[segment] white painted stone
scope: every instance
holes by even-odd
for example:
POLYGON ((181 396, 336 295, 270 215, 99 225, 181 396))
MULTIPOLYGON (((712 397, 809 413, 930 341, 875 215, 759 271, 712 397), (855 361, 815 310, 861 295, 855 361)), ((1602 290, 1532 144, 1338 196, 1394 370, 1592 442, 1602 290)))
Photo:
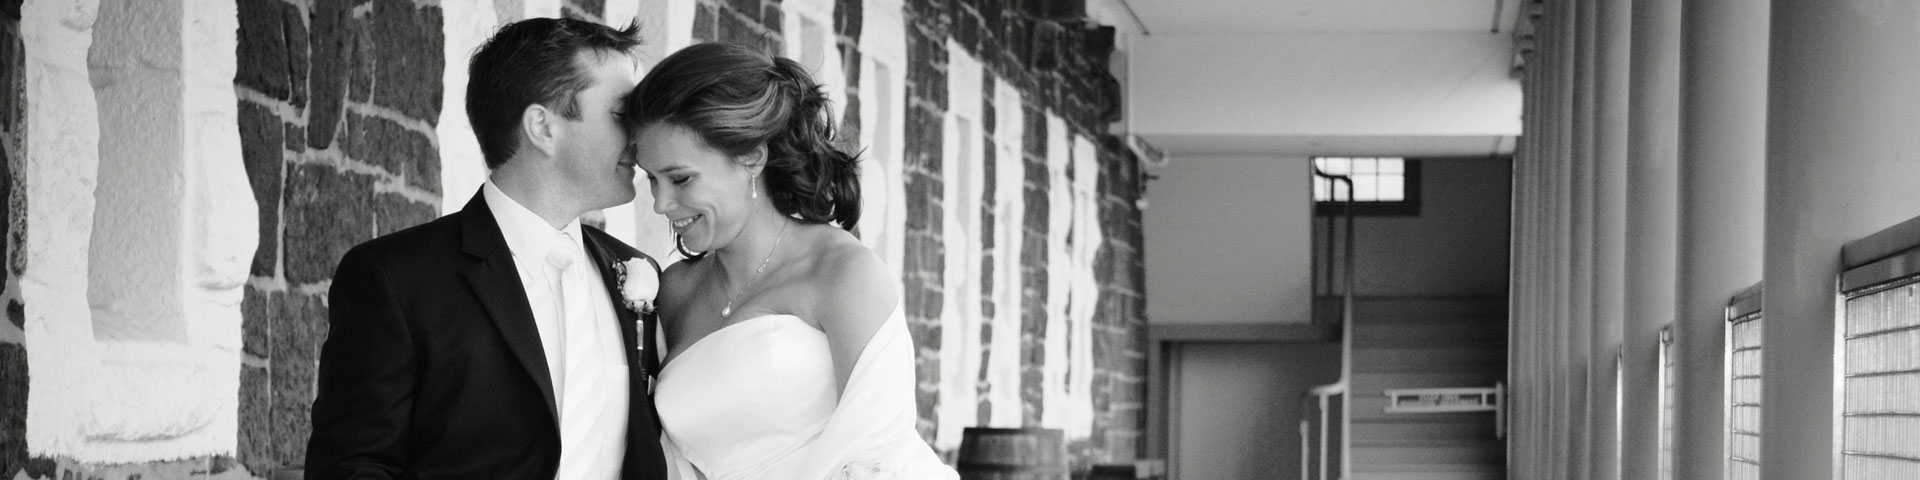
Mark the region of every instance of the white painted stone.
POLYGON ((494 0, 493 3, 499 23, 504 24, 531 18, 561 18, 561 0, 494 0))
POLYGON ((1046 311, 1047 315, 1044 343, 1045 366, 1042 386, 1043 406, 1041 425, 1047 428, 1065 429, 1073 416, 1066 407, 1069 398, 1068 373, 1070 369, 1068 314, 1068 296, 1072 286, 1070 258, 1066 233, 1072 224, 1071 187, 1066 173, 1071 160, 1072 146, 1064 119, 1049 111, 1046 115, 1047 146, 1048 224, 1047 250, 1046 254, 1048 274, 1046 311))
POLYGON ((814 80, 824 88, 829 100, 832 118, 836 121, 844 117, 844 109, 847 101, 842 57, 836 44, 838 36, 834 30, 834 13, 836 2, 832 0, 786 0, 781 5, 787 14, 783 16, 783 34, 785 41, 785 56, 797 60, 807 67, 814 80))
POLYGON ((29 351, 28 446, 33 455, 62 456, 89 463, 128 463, 234 453, 237 433, 241 293, 257 243, 256 207, 241 158, 233 89, 237 18, 232 0, 187 0, 171 4, 115 1, 104 11, 94 2, 32 2, 23 8, 23 36, 28 52, 29 153, 27 160, 29 220, 28 269, 21 280, 29 351), (147 284, 115 283, 111 275, 96 275, 89 286, 89 272, 133 274, 147 284), (104 153, 109 173, 134 173, 100 183, 104 153), (94 311, 115 312, 98 318, 88 308, 87 291, 94 290, 94 311), (89 76, 89 47, 98 50, 89 76), (95 193, 106 194, 96 211, 95 193))
POLYGON ((435 128, 439 141, 441 184, 441 215, 460 211, 479 190, 489 174, 480 146, 468 118, 465 104, 471 56, 499 26, 499 16, 494 8, 471 2, 446 2, 442 4, 444 44, 443 96, 441 114, 435 128))
POLYGON ((1093 357, 1093 330, 1101 288, 1095 274, 1095 261, 1103 239, 1099 213, 1099 197, 1097 185, 1100 166, 1095 147, 1088 138, 1074 134, 1071 203, 1073 220, 1067 276, 1071 280, 1068 326, 1071 342, 1068 357, 1067 397, 1065 404, 1049 404, 1049 408, 1063 408, 1067 414, 1065 429, 1069 440, 1089 438, 1096 415, 1093 403, 1093 379, 1096 368, 1093 357))
POLYGON ((863 3, 863 23, 860 44, 862 63, 860 145, 866 149, 860 167, 863 199, 860 227, 863 242, 878 253, 886 263, 894 269, 895 278, 902 278, 899 271, 904 260, 904 240, 906 216, 904 159, 905 104, 905 46, 904 27, 898 3, 885 0, 869 0, 863 3))
POLYGON ((94 340, 86 294, 88 287, 88 249, 92 230, 94 181, 98 171, 99 124, 86 61, 99 4, 89 0, 31 0, 22 5, 21 33, 25 56, 27 115, 27 153, 23 183, 26 189, 28 230, 25 248, 29 266, 18 281, 25 310, 28 368, 27 445, 30 456, 68 455, 81 450, 86 440, 78 428, 91 402, 87 401, 96 384, 80 380, 95 377, 99 346, 94 340))
POLYGON ((981 124, 981 66, 956 43, 948 41, 948 89, 949 107, 945 121, 943 176, 943 242, 945 246, 944 301, 940 320, 942 335, 940 354, 942 373, 935 448, 958 449, 964 427, 977 425, 981 422, 977 400, 982 352, 979 331, 984 320, 979 306, 983 297, 978 280, 981 261, 979 203, 984 190, 983 130, 981 124))
MULTIPOLYGON (((188 363, 172 368, 191 373, 191 382, 153 385, 156 389, 192 391, 185 399, 195 407, 176 410, 177 414, 212 413, 205 427, 170 447, 177 450, 152 452, 156 459, 177 454, 232 454, 237 443, 240 354, 242 347, 242 297, 259 241, 258 207, 244 166, 233 81, 237 67, 237 48, 238 14, 235 0, 185 0, 183 10, 183 95, 185 138, 182 160, 187 174, 182 223, 185 227, 180 273, 187 278, 183 301, 187 332, 186 351, 159 352, 130 363, 151 366, 177 361, 188 363)), ((194 417, 173 417, 171 421, 181 423, 200 420, 194 417)), ((139 349, 118 349, 123 353, 141 353, 139 349)))
MULTIPOLYGON (((619 28, 624 28, 633 22, 640 9, 641 0, 607 0, 604 5, 603 18, 606 24, 619 28)), ((642 30, 642 36, 650 36, 653 32, 642 30)))
POLYGON ((187 178, 180 156, 184 148, 182 90, 181 9, 163 2, 104 1, 100 4, 88 60, 89 76, 95 92, 100 128, 96 193, 90 241, 88 298, 95 338, 106 340, 184 341, 185 334, 182 299, 185 277, 179 276, 184 224, 159 220, 180 218, 185 205, 177 201, 187 178))
POLYGON ((1022 255, 1025 238, 1024 157, 1024 115, 1021 95, 1015 87, 1003 79, 995 79, 996 138, 995 173, 995 217, 996 221, 994 301, 996 305, 988 370, 988 396, 993 407, 988 424, 997 427, 1021 427, 1025 421, 1021 393, 1023 379, 1022 370, 1023 282, 1022 255))
POLYGON ((692 32, 695 14, 698 9, 697 0, 640 0, 634 17, 647 41, 641 48, 643 69, 656 65, 668 55, 693 43, 692 32))

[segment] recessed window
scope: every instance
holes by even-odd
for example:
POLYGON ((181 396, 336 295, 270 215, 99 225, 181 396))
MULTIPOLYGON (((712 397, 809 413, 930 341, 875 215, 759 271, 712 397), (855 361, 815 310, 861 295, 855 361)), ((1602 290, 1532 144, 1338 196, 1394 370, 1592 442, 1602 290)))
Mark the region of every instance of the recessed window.
POLYGON ((1351 195, 1354 215, 1393 216, 1410 216, 1419 214, 1419 196, 1420 161, 1394 157, 1317 157, 1312 159, 1314 167, 1320 172, 1332 176, 1342 176, 1351 179, 1351 189, 1347 182, 1320 175, 1313 175, 1313 192, 1316 215, 1342 215, 1345 211, 1344 201, 1351 195))

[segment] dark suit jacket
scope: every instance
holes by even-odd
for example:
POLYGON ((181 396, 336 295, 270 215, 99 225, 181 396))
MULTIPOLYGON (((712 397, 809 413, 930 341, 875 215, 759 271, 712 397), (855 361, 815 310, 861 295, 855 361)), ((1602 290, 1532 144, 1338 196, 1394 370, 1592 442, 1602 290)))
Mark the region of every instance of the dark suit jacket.
MULTIPOLYGON (((330 290, 329 330, 318 368, 318 392, 312 408, 313 431, 305 458, 308 479, 363 478, 438 478, 553 479, 558 466, 561 444, 552 384, 531 309, 508 246, 482 195, 476 195, 461 212, 357 245, 342 258, 330 290)), ((647 390, 648 375, 658 363, 651 348, 642 356, 635 349, 636 333, 652 338, 653 319, 638 333, 635 313, 615 305, 631 375, 630 408, 622 479, 666 479, 657 417, 647 390)), ((616 302, 620 298, 612 265, 619 260, 646 256, 597 229, 583 226, 584 242, 616 302)))

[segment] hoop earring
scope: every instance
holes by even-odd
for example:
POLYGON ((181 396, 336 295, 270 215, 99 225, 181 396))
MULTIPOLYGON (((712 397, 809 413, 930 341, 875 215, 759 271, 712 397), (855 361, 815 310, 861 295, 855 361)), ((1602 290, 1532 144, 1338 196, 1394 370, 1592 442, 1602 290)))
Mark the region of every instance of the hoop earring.
POLYGON ((707 252, 698 252, 697 254, 688 250, 684 244, 684 237, 680 235, 675 235, 675 245, 676 251, 688 260, 697 260, 706 256, 707 252))

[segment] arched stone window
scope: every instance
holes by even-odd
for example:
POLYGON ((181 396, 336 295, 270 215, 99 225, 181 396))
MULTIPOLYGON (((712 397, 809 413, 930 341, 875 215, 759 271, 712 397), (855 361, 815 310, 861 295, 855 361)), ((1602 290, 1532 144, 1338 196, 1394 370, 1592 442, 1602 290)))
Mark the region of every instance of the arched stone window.
POLYGON ((259 237, 256 206, 241 158, 234 80, 237 14, 231 0, 77 2, 31 2, 22 10, 22 35, 27 54, 29 150, 27 161, 28 264, 20 285, 26 316, 29 380, 27 441, 37 455, 69 457, 87 463, 126 463, 234 453, 238 428, 242 291, 259 237))

